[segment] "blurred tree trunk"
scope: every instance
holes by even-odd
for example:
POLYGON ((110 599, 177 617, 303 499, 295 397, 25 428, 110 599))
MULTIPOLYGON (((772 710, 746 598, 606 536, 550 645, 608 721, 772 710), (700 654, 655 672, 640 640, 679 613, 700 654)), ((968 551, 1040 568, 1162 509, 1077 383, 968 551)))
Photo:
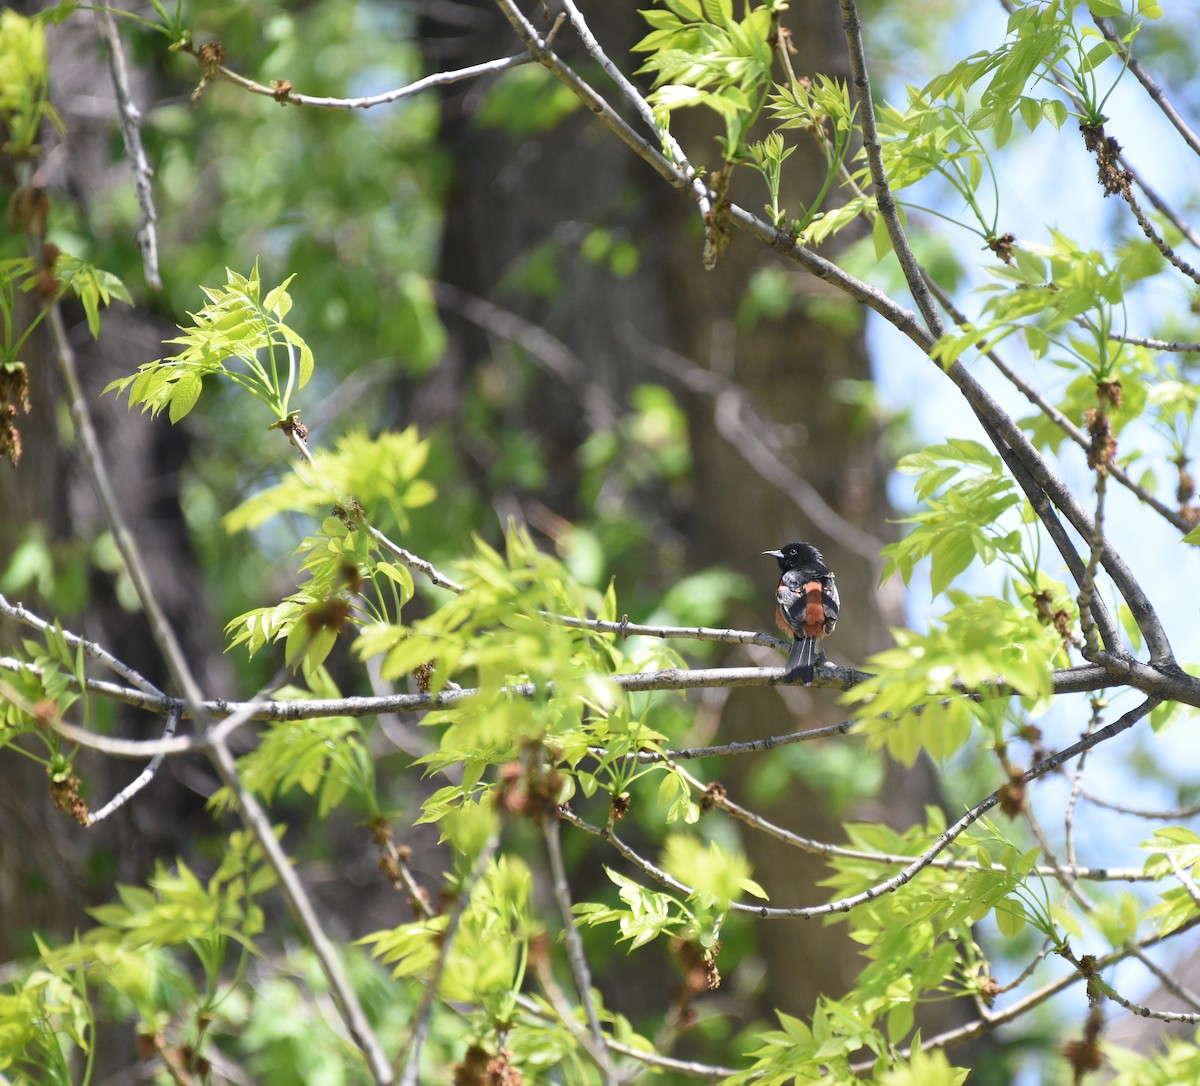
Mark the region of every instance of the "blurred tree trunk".
MULTIPOLYGON (((860 315, 833 308, 834 319, 820 319, 820 284, 790 269, 749 239, 737 236, 712 273, 702 269, 700 216, 689 199, 674 192, 581 109, 551 132, 514 135, 479 120, 484 87, 449 88, 443 99, 443 140, 455 164, 440 274, 447 282, 512 310, 566 342, 596 383, 622 403, 634 383, 671 383, 689 408, 695 489, 686 517, 662 528, 646 564, 665 563, 677 579, 688 569, 717 563, 746 574, 761 587, 761 605, 734 618, 750 628, 772 629, 775 562, 760 553, 795 539, 813 540, 839 576, 844 617, 828 649, 837 663, 857 663, 885 644, 886 627, 900 618, 896 594, 885 608, 875 565, 840 538, 817 531, 808 513, 758 473, 738 448, 737 393, 722 398, 693 390, 716 375, 744 392, 765 418, 745 424, 757 440, 777 438, 776 451, 787 469, 804 478, 849 524, 881 537, 887 534, 886 466, 879 451, 880 426, 857 410, 843 382, 870 380, 860 315), (626 281, 605 276, 572 250, 559 264, 561 289, 551 298, 522 295, 506 284, 506 272, 549 240, 577 237, 593 225, 627 231, 639 245, 639 271, 626 281), (738 311, 753 275, 771 267, 790 277, 796 298, 783 315, 739 323, 738 311), (656 363, 664 348, 697 364, 672 383, 656 363)), ((763 925, 757 936, 768 968, 766 1002, 796 1014, 810 1010, 818 993, 839 995, 858 971, 857 948, 819 926, 763 925)), ((844 718, 832 691, 735 689, 719 711, 719 741, 765 735, 844 718)), ((808 855, 789 852, 781 863, 778 843, 751 835, 746 840, 759 877, 777 904, 817 904, 823 864, 808 855)), ((843 74, 843 43, 835 7, 796 4, 786 17, 799 48, 796 72, 843 74)), ((425 38, 430 68, 463 65, 505 53, 505 23, 479 12, 471 29, 429 24, 425 38)), ((564 466, 589 429, 577 397, 550 381, 526 408, 550 429, 564 466)), ((809 836, 837 841, 841 831, 822 790, 797 782, 764 814, 809 836)), ((607 51, 627 73, 638 65, 627 50, 646 30, 633 6, 596 0, 580 5, 607 51)), ((448 311, 452 343, 443 392, 488 356, 489 340, 448 311)), ((889 779, 882 800, 894 822, 910 824, 932 792, 927 772, 889 779)), ((717 145, 686 130, 703 119, 676 116, 675 129, 696 164, 717 165, 717 145)), ((755 767, 744 760, 730 766, 725 782, 734 797, 761 810, 751 782, 755 767)), ((554 45, 586 74, 596 72, 565 26, 554 45)), ((751 209, 764 201, 761 187, 734 197, 751 209)), ((811 149, 803 148, 789 163, 795 176, 821 176, 796 162, 811 149)), ((754 651, 756 664, 780 664, 781 658, 754 651)), ((570 491, 569 471, 558 489, 570 491)))

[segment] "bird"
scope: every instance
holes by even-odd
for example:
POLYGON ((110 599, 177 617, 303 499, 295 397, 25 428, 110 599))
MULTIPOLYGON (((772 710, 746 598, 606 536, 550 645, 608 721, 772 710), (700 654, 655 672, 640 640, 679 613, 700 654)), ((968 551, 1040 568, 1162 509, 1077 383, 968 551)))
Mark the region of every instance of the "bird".
POLYGON ((825 656, 822 646, 823 638, 833 632, 839 615, 840 601, 833 573, 828 569, 819 550, 808 542, 792 542, 777 550, 769 550, 762 553, 777 559, 781 573, 776 592, 776 622, 780 629, 794 638, 785 669, 784 681, 791 682, 798 676, 809 685, 814 676, 816 662, 825 656))

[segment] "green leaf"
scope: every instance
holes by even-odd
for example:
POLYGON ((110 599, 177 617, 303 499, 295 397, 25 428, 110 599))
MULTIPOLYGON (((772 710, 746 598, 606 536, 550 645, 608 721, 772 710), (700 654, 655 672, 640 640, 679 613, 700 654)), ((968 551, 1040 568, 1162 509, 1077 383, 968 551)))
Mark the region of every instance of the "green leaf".
POLYGON ((1006 938, 1015 938, 1023 931, 1026 925, 1027 919, 1023 904, 1019 899, 1010 897, 1001 905, 997 905, 994 910, 994 914, 998 929, 1001 935, 1006 938))
POLYGON ((733 15, 732 0, 701 0, 704 14, 711 22, 720 26, 728 26, 732 21, 733 15))
POLYGON ((172 384, 169 399, 169 417, 172 424, 176 424, 192 410, 199 398, 202 388, 202 378, 196 372, 189 372, 181 375, 178 380, 172 384))

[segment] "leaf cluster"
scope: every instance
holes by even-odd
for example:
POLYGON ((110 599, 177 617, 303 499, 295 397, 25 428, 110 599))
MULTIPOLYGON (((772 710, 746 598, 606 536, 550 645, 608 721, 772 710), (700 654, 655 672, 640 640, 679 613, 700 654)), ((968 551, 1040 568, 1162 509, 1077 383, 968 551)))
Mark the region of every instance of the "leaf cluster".
POLYGON ((263 403, 278 423, 291 418, 290 402, 292 394, 307 383, 313 371, 313 354, 303 338, 284 321, 293 303, 286 289, 294 275, 263 295, 257 263, 248 277, 228 269, 225 288, 203 288, 209 303, 192 317, 193 323, 179 330, 184 334, 167 342, 183 346, 177 354, 141 365, 136 374, 113 381, 103 391, 128 392, 130 406, 138 405, 155 416, 166 409, 173 424, 188 415, 200 397, 205 376, 224 376, 263 403))

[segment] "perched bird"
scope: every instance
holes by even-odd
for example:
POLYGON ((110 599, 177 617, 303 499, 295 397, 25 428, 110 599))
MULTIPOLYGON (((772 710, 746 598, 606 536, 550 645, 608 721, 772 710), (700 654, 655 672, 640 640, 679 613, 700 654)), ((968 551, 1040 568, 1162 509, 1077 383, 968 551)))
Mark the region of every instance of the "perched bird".
POLYGON ((793 542, 780 549, 762 552, 777 559, 781 572, 776 594, 776 621, 782 632, 793 634, 794 640, 788 659, 784 679, 789 682, 798 676, 807 684, 812 682, 816 662, 824 657, 822 642, 825 636, 833 632, 839 613, 839 597, 833 573, 827 568, 819 551, 809 543, 793 542))

